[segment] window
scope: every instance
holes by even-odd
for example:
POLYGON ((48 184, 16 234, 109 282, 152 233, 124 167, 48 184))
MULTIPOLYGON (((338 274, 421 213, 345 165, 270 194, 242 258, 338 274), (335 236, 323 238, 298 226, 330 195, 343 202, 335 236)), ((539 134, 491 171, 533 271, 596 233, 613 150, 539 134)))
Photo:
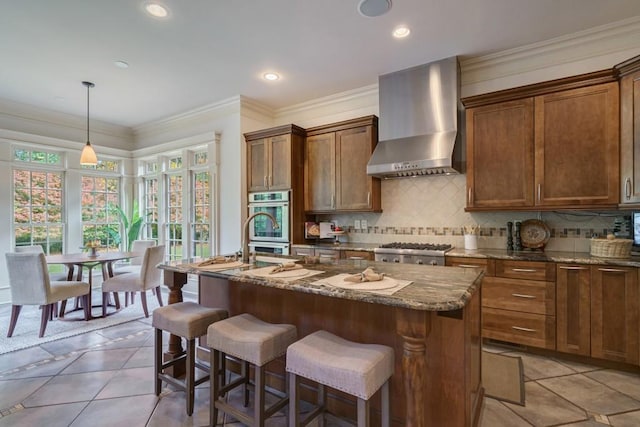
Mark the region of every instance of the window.
POLYGON ((210 257, 210 188, 209 184, 210 173, 202 171, 192 173, 192 204, 193 208, 192 215, 192 234, 191 238, 192 246, 191 256, 198 256, 204 258, 210 257))
POLYGON ((82 205, 82 231, 83 241, 85 244, 90 241, 99 241, 101 246, 110 249, 118 249, 121 241, 120 228, 120 220, 117 212, 113 207, 119 203, 119 179, 99 176, 82 176, 82 183, 81 195, 82 205))
POLYGON ((80 166, 85 169, 118 173, 120 169, 120 161, 114 160, 99 160, 96 166, 85 165, 80 166))
MULTIPOLYGON (((46 254, 62 254, 63 248, 64 225, 63 220, 63 171, 44 171, 20 169, 16 168, 13 172, 14 195, 13 199, 14 221, 14 236, 16 246, 41 245, 46 254)), ((40 158, 43 162, 58 161, 59 157, 50 157, 50 153, 36 152, 31 152, 23 150, 16 150, 16 154, 22 158, 18 161, 31 161, 37 163, 40 158)))
POLYGON ((158 179, 155 177, 151 178, 143 178, 144 186, 144 195, 142 211, 142 216, 144 221, 143 226, 143 235, 147 239, 152 239, 157 241, 159 237, 158 232, 159 213, 158 208, 158 179))
POLYGON ((166 243, 170 260, 181 260, 183 255, 182 250, 182 231, 183 211, 182 202, 183 182, 182 175, 168 175, 166 180, 167 196, 167 213, 166 217, 167 231, 166 243))
POLYGON ((58 153, 50 151, 40 150, 32 150, 20 148, 15 148, 13 157, 15 161, 24 162, 28 162, 34 164, 62 166, 62 155, 58 153))

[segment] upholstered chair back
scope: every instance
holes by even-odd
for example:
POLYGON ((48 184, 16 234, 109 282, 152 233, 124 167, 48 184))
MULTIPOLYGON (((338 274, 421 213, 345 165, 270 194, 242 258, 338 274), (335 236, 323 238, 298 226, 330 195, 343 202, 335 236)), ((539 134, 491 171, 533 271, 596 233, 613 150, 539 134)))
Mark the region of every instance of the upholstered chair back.
POLYGON ((42 252, 38 253, 32 252, 25 252, 23 253, 6 253, 6 259, 13 305, 43 305, 50 304, 50 281, 45 256, 42 252))
POLYGON ((164 245, 160 245, 146 248, 142 260, 140 272, 140 277, 142 284, 142 288, 145 290, 153 288, 162 285, 162 272, 159 268, 155 267, 162 262, 164 258, 165 246, 164 245))
POLYGON ((15 252, 18 253, 44 253, 42 246, 38 245, 32 245, 28 246, 16 246, 15 248, 15 252))
MULTIPOLYGON (((147 249, 145 248, 151 247, 156 245, 156 240, 133 240, 131 251, 138 253, 142 253, 147 249)), ((138 257, 136 258, 131 258, 130 265, 142 265, 142 257, 138 257)))

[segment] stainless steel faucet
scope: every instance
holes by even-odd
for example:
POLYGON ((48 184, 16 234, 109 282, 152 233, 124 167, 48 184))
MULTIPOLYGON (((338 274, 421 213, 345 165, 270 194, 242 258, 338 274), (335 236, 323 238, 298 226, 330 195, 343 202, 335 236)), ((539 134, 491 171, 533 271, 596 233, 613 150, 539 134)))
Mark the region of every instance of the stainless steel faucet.
POLYGON ((243 226, 242 241, 242 262, 249 263, 249 253, 247 236, 248 232, 249 225, 252 219, 253 219, 257 216, 263 215, 268 217, 271 221, 274 229, 279 229, 280 227, 275 218, 270 214, 266 212, 260 211, 249 216, 245 221, 243 226))

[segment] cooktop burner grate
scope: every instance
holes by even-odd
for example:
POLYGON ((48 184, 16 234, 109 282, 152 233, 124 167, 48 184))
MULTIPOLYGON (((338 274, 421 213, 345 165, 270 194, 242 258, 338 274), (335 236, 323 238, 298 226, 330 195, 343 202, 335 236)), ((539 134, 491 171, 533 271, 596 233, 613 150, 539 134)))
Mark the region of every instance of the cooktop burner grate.
POLYGON ((406 249, 419 250, 440 251, 444 252, 451 249, 453 245, 447 244, 442 244, 420 243, 412 243, 394 242, 392 243, 384 244, 380 245, 380 248, 387 249, 406 249))

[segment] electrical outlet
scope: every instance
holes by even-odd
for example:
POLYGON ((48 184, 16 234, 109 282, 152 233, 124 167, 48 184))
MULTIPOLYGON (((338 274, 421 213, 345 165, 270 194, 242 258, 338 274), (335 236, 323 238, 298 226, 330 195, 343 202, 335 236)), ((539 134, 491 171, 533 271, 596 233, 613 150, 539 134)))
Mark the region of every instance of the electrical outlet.
POLYGON ((364 219, 360 221, 360 225, 362 230, 367 230, 368 228, 367 220, 364 220, 364 219))
POLYGON ((354 223, 354 229, 356 230, 360 230, 361 228, 361 221, 359 220, 355 220, 354 223))

